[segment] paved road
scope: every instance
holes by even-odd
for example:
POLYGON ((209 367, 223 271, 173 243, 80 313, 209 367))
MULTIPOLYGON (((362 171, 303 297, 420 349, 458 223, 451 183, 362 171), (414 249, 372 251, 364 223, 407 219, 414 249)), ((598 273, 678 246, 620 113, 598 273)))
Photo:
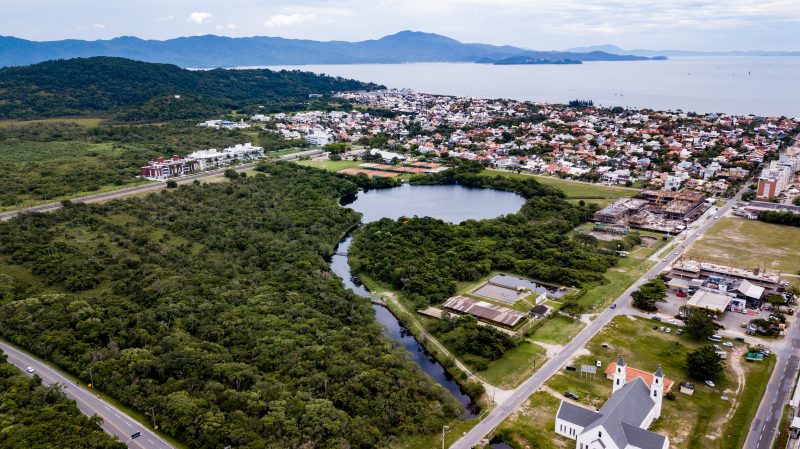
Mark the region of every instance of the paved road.
MULTIPOLYGON (((134 187, 125 188, 113 191, 73 198, 70 201, 74 203, 90 203, 105 200, 121 198, 145 192, 160 190, 166 188, 166 183, 162 182, 157 182, 134 187)), ((8 212, 0 213, 0 221, 5 221, 24 213, 45 212, 56 210, 62 207, 60 201, 8 212)), ((254 168, 257 164, 246 164, 233 167, 227 167, 216 170, 204 172, 188 176, 174 179, 180 184, 183 184, 210 177, 217 176, 228 168, 232 168, 238 171, 248 170, 254 168)))
POLYGON ((1 341, 0 348, 7 356, 9 362, 24 371, 28 367, 32 367, 45 385, 62 384, 62 390, 67 397, 76 401, 78 407, 86 416, 99 415, 103 420, 102 427, 108 433, 117 437, 131 448, 152 449, 177 449, 148 428, 133 420, 112 405, 94 395, 87 389, 77 385, 47 365, 32 357, 1 341), (136 432, 141 432, 141 436, 132 440, 131 436, 136 432))
POLYGON ((777 362, 761 401, 755 417, 751 425, 744 447, 750 449, 770 449, 777 434, 784 407, 788 403, 795 384, 800 366, 800 325, 794 324, 780 344, 773 344, 772 347, 777 357, 777 362))
POLYGON ((475 426, 452 445, 450 449, 469 449, 478 444, 498 426, 507 417, 520 406, 550 377, 556 373, 585 346, 592 337, 596 334, 617 315, 633 313, 633 309, 631 305, 631 293, 644 283, 656 276, 665 269, 693 242, 708 230, 717 220, 714 216, 723 217, 741 197, 746 188, 746 186, 713 215, 709 212, 698 220, 698 229, 684 231, 683 239, 679 245, 630 286, 624 293, 614 301, 617 305, 616 309, 607 309, 602 312, 553 358, 548 361, 534 374, 512 392, 508 400, 498 406, 489 413, 486 418, 475 426))

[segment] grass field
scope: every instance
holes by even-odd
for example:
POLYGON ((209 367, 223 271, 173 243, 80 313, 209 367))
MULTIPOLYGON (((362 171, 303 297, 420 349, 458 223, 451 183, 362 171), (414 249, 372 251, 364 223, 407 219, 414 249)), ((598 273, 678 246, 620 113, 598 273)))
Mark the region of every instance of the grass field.
POLYGON ((308 166, 322 169, 330 171, 337 171, 349 168, 353 168, 358 166, 361 162, 357 161, 323 161, 304 160, 295 162, 301 165, 308 166))
MULTIPOLYGON (((632 250, 627 257, 620 259, 616 266, 609 269, 603 276, 609 282, 602 284, 588 286, 578 294, 578 302, 589 309, 597 310, 607 305, 618 297, 637 279, 649 270, 656 263, 647 259, 662 248, 666 242, 659 237, 657 244, 652 247, 637 247, 632 250)), ((650 233, 642 232, 642 235, 659 235, 650 233)))
MULTIPOLYGON (((749 364, 740 359, 729 360, 724 376, 713 389, 697 381, 695 394, 690 396, 678 393, 678 384, 688 378, 685 369, 685 355, 702 344, 681 336, 653 331, 648 320, 621 316, 616 318, 587 344, 588 353, 577 358, 575 364, 593 364, 595 360, 601 360, 605 365, 623 355, 629 366, 654 372, 660 365, 667 377, 675 381, 676 400, 664 400, 661 419, 654 424, 651 430, 668 435, 673 448, 732 448, 741 446, 765 385, 774 366, 774 357, 761 364, 749 364), (735 362, 739 366, 745 383, 742 391, 736 396, 740 378, 732 366, 735 362), (724 394, 732 398, 728 402, 719 398, 724 394), (738 404, 736 410, 732 409, 734 403, 738 404)), ((509 429, 515 439, 528 444, 535 443, 532 447, 559 447, 563 440, 552 431, 552 421, 560 401, 557 397, 546 398, 547 392, 538 392, 529 402, 528 407, 512 416, 501 425, 501 429, 509 429), (543 424, 545 428, 537 432, 532 431, 543 424), (540 441, 548 438, 550 446, 540 441), (534 400, 536 407, 529 406, 534 400)), ((601 370, 594 380, 575 373, 562 371, 551 378, 546 384, 548 389, 557 396, 568 390, 579 395, 581 403, 590 408, 598 407, 605 403, 611 391, 611 384, 601 370)), ((744 348, 737 346, 736 351, 743 352, 744 348)))
POLYGON ((87 127, 95 127, 105 120, 100 118, 54 118, 52 119, 46 119, 22 121, 18 120, 0 120, 0 128, 4 127, 37 124, 43 124, 62 123, 75 124, 87 127))
POLYGON ((528 342, 522 342, 519 346, 506 352, 501 359, 491 362, 486 370, 477 373, 480 378, 487 382, 500 388, 507 389, 514 388, 535 372, 537 366, 541 366, 545 358, 545 350, 539 346, 528 342))
POLYGON ((519 408, 500 425, 496 434, 504 441, 520 448, 553 449, 575 448, 575 442, 560 436, 554 433, 555 423, 555 412, 558 408, 560 400, 545 392, 537 391, 519 408))
POLYGON ((547 319, 542 326, 538 328, 528 336, 533 340, 551 344, 564 345, 571 341, 574 336, 578 334, 585 324, 580 321, 563 315, 557 314, 552 317, 547 319))
POLYGON ((631 197, 638 193, 637 189, 618 187, 613 187, 590 183, 565 180, 554 177, 542 175, 536 175, 495 170, 484 170, 481 174, 487 176, 493 176, 497 175, 515 178, 526 178, 533 177, 539 182, 543 184, 555 187, 563 191, 568 198, 579 199, 609 199, 613 200, 626 197, 631 197))
POLYGON ((773 224, 739 218, 727 217, 720 220, 687 250, 687 256, 703 261, 712 262, 744 268, 776 269, 786 273, 797 274, 800 270, 800 228, 773 224))

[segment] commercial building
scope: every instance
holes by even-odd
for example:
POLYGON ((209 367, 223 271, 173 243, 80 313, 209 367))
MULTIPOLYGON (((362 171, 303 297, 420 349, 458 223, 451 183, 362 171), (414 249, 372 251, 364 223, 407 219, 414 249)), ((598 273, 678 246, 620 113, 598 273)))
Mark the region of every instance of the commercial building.
POLYGON ((225 129, 229 130, 238 129, 245 129, 250 128, 250 125, 246 123, 242 120, 239 122, 234 122, 226 120, 208 120, 208 121, 200 123, 196 126, 201 127, 205 127, 215 129, 225 129))
POLYGON ((513 328, 522 323, 527 318, 525 314, 506 307, 495 305, 484 301, 480 301, 462 296, 456 296, 448 299, 443 305, 444 308, 458 314, 468 314, 487 322, 509 328, 513 328))
POLYGON ((732 299, 730 296, 716 293, 709 290, 699 289, 693 295, 686 304, 687 309, 691 311, 698 309, 701 309, 718 315, 722 315, 727 311, 732 299))
POLYGON ((148 162, 148 165, 141 167, 140 174, 142 178, 153 180, 164 180, 168 178, 190 174, 197 171, 197 162, 191 159, 183 160, 177 154, 168 159, 161 157, 154 161, 148 162))
MULTIPOLYGON (((688 259, 679 259, 673 265, 670 271, 669 276, 673 278, 694 279, 722 278, 746 280, 751 284, 755 286, 763 287, 766 294, 773 294, 778 292, 780 286, 781 278, 780 272, 775 270, 764 270, 757 268, 750 270, 714 264, 688 259)), ((744 287, 749 291, 753 291, 746 286, 744 287)))

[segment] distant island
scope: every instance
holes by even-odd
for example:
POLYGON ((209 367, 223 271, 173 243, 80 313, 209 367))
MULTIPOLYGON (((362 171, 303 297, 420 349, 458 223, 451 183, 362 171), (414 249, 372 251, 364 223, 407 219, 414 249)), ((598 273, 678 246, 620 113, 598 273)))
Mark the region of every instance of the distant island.
POLYGON ((566 52, 575 52, 582 53, 599 51, 610 54, 621 55, 628 55, 650 57, 707 57, 730 56, 800 56, 800 51, 778 51, 756 50, 720 51, 702 51, 680 50, 657 50, 639 49, 627 50, 611 44, 580 47, 575 47, 564 50, 566 52))
POLYGON ((0 66, 23 66, 50 60, 101 56, 120 57, 147 62, 174 64, 186 68, 221 68, 267 66, 325 64, 386 64, 428 62, 479 62, 497 64, 574 64, 584 61, 614 61, 656 59, 649 57, 615 54, 600 51, 584 52, 537 51, 506 45, 501 46, 477 43, 463 43, 442 35, 411 31, 403 31, 380 39, 355 42, 335 41, 318 41, 265 36, 234 38, 213 35, 184 37, 160 41, 127 36, 98 41, 68 40, 40 42, 0 36, 0 66))

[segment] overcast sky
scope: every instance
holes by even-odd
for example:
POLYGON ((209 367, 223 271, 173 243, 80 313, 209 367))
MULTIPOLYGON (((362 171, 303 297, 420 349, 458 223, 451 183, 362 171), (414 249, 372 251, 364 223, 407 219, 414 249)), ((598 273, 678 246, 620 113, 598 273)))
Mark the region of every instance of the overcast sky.
POLYGON ((407 29, 438 33, 463 41, 513 45, 534 49, 563 49, 567 47, 610 43, 626 48, 710 50, 758 49, 771 50, 800 50, 800 0, 338 0, 45 0, 0 0, 0 33, 34 40, 81 39, 105 39, 127 34, 156 40, 190 35, 213 34, 237 37, 263 35, 322 40, 357 40, 372 39, 407 29))

